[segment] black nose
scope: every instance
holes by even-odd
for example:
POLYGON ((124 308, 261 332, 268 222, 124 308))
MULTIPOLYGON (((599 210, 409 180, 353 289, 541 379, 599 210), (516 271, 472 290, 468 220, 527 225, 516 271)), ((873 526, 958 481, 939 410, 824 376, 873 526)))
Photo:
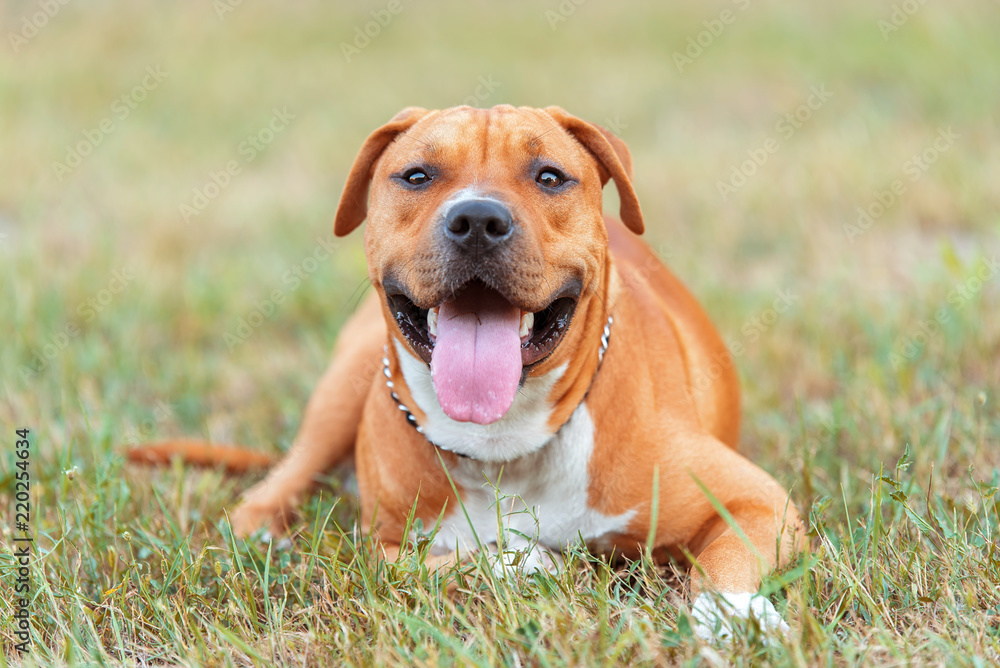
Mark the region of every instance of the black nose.
POLYGON ((513 236, 514 225, 510 211, 500 203, 492 200, 481 199, 461 202, 451 207, 444 220, 444 233, 447 238, 463 249, 479 253, 493 251, 513 236))

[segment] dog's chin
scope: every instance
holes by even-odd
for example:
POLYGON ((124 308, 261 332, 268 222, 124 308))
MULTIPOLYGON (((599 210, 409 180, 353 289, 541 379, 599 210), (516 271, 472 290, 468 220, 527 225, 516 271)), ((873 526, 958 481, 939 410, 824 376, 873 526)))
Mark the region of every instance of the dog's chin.
POLYGON ((438 400, 446 415, 456 421, 489 424, 501 419, 512 405, 516 392, 533 368, 540 364, 556 350, 568 330, 579 299, 579 291, 573 284, 553 294, 542 309, 535 311, 523 308, 501 292, 476 279, 469 282, 429 308, 422 308, 404 289, 386 290, 389 307, 400 333, 418 357, 429 365, 438 400))

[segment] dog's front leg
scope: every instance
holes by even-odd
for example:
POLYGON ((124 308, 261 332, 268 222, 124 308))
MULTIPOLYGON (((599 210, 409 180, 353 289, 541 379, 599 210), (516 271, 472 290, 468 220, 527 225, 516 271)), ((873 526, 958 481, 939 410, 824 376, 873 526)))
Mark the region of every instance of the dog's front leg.
POLYGON ((787 631, 788 627, 769 601, 758 593, 762 577, 786 561, 802 546, 803 528, 798 514, 787 493, 771 476, 742 456, 711 437, 697 436, 685 440, 661 482, 661 527, 677 526, 673 518, 689 518, 692 532, 683 543, 696 561, 691 570, 691 592, 694 599, 692 613, 698 624, 696 631, 700 637, 708 639, 732 634, 731 617, 755 617, 763 628, 787 631))
POLYGON ((695 631, 700 638, 707 640, 732 635, 731 618, 755 618, 762 629, 788 632, 789 627, 767 598, 757 593, 762 576, 789 557, 798 527, 798 517, 793 515, 790 525, 785 524, 788 536, 777 536, 782 522, 780 514, 776 519, 775 506, 757 506, 741 507, 738 502, 729 504, 734 510, 728 519, 719 518, 709 532, 710 542, 697 554, 691 577, 691 592, 693 596, 692 615, 697 623, 695 631))
POLYGON ((374 377, 380 369, 385 330, 378 300, 374 296, 367 299, 341 330, 331 364, 318 384, 307 405, 302 424, 290 451, 265 479, 246 492, 240 504, 230 517, 234 533, 246 537, 263 526, 274 536, 285 532, 302 497, 314 484, 318 477, 349 457, 354 447, 364 403, 374 377))

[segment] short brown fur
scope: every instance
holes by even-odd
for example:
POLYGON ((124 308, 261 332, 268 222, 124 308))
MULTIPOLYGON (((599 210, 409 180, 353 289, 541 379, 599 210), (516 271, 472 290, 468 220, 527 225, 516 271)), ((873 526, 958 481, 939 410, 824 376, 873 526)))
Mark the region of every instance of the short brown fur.
MULTIPOLYGON (((332 364, 309 401, 302 426, 289 455, 246 495, 232 516, 234 531, 243 536, 262 526, 276 533, 285 530, 296 505, 317 476, 355 452, 364 529, 373 524, 387 556, 395 555, 408 538, 402 532, 412 507, 427 526, 456 505, 456 493, 444 472, 456 456, 437 449, 408 424, 385 388, 380 372, 383 349, 391 340, 409 346, 395 324, 382 288, 389 274, 407 283, 415 303, 427 309, 442 297, 431 234, 436 212, 451 193, 472 185, 503 198, 525 224, 518 278, 508 286, 511 301, 528 311, 542 308, 568 276, 580 278, 584 284, 571 327, 553 353, 529 373, 539 377, 565 364, 566 371, 551 391, 549 427, 554 433, 585 400, 596 428, 587 494, 589 507, 608 515, 637 510, 626 530, 600 543, 629 555, 644 547, 652 523, 657 552, 694 555, 699 563, 692 575, 693 592, 708 586, 727 592, 755 592, 762 574, 788 558, 802 541, 802 524, 788 494, 768 474, 737 453, 740 405, 737 378, 723 342, 694 298, 637 236, 645 226, 631 182, 632 158, 621 139, 554 106, 544 110, 501 106, 490 109, 405 110, 369 136, 351 169, 336 217, 336 234, 347 234, 367 218, 365 246, 374 291, 341 332, 332 364), (524 177, 523 167, 540 153, 557 162, 580 181, 569 197, 550 198, 524 177), (420 196, 392 185, 392 175, 415 161, 430 156, 448 168, 437 188, 420 196), (620 193, 622 222, 602 215, 601 189, 612 178, 620 193), (615 317, 612 342, 598 372, 598 343, 609 314, 615 317), (726 508, 738 530, 720 515, 701 487, 726 508)), ((394 344, 387 346, 390 367, 401 399, 422 420, 403 379, 394 344)))

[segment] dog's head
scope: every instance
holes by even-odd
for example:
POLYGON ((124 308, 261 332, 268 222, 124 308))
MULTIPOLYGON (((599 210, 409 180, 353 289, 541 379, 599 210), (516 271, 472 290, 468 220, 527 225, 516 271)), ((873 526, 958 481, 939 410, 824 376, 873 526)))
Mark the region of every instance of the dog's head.
POLYGON ((613 178, 619 191, 622 221, 635 233, 643 232, 642 215, 630 181, 631 159, 625 144, 611 134, 556 107, 537 109, 503 105, 487 110, 464 107, 433 111, 409 107, 372 133, 361 148, 348 177, 336 216, 335 233, 342 237, 367 220, 365 243, 371 281, 382 296, 390 334, 430 367, 437 399, 451 420, 489 424, 504 417, 519 386, 529 376, 545 374, 572 354, 560 347, 584 301, 601 297, 607 253, 607 234, 602 214, 602 187, 613 178))

